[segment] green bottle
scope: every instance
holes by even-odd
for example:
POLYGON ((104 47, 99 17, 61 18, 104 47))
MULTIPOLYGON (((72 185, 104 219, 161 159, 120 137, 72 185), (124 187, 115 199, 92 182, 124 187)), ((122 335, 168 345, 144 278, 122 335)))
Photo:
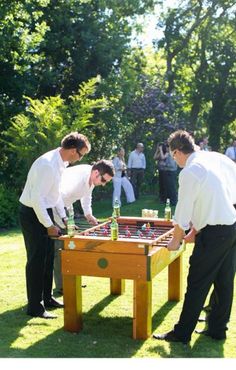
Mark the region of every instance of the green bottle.
POLYGON ((164 213, 164 218, 169 221, 171 220, 171 212, 170 199, 167 199, 165 208, 164 213))
POLYGON ((116 198, 114 203, 113 210, 113 217, 115 214, 115 217, 120 217, 120 204, 117 198, 116 198))
POLYGON ((69 210, 69 212, 67 224, 67 234, 71 237, 75 235, 75 225, 74 216, 74 212, 73 210, 69 210))
POLYGON ((110 224, 111 235, 111 240, 117 240, 118 238, 119 231, 118 224, 115 217, 113 215, 111 225, 110 224))

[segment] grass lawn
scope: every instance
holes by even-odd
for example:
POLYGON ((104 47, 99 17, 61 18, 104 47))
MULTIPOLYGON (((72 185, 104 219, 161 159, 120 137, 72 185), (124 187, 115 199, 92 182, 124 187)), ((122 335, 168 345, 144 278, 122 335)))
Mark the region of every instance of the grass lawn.
MULTIPOLYGON (((83 290, 83 310, 84 330, 78 334, 63 331, 63 309, 55 311, 59 316, 57 320, 45 320, 38 318, 31 318, 25 314, 26 308, 26 295, 24 270, 26 261, 24 244, 20 230, 15 229, 8 232, 1 232, 0 239, 0 258, 1 262, 0 279, 1 288, 0 293, 0 358, 15 358, 120 358, 127 359, 134 358, 138 359, 183 358, 236 358, 236 299, 233 305, 227 341, 215 341, 206 337, 193 334, 190 346, 184 346, 178 343, 171 344, 150 338, 146 340, 132 340, 132 281, 127 280, 125 295, 114 297, 109 295, 109 279, 103 278, 83 277, 83 283, 88 285, 83 290)), ((178 320, 183 301, 179 302, 167 302, 167 268, 153 280, 153 332, 164 332, 170 330, 178 320)), ((159 209, 160 217, 163 217, 163 206, 157 205, 157 199, 153 196, 144 196, 132 205, 122 207, 122 215, 140 216, 142 208, 159 209)), ((94 203, 94 214, 102 219, 111 215, 111 209, 110 200, 94 203)), ((191 244, 184 254, 184 287, 186 282, 188 266, 188 260, 192 250, 191 244)), ((199 322, 198 328, 203 328, 204 324, 199 322)))

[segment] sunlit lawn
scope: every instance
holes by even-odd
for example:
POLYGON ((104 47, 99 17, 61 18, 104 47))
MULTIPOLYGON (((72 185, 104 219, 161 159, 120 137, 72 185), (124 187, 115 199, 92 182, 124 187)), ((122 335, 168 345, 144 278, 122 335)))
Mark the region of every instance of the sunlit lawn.
MULTIPOLYGON (((8 231, 0 234, 0 258, 1 262, 0 277, 1 288, 0 293, 0 358, 7 358, 143 358, 236 358, 236 300, 234 300, 231 319, 229 326, 228 337, 226 341, 215 341, 206 337, 193 334, 190 346, 184 346, 178 343, 171 344, 150 338, 146 340, 132 340, 132 281, 126 281, 126 290, 124 295, 115 297, 109 295, 109 279, 104 278, 84 277, 82 282, 88 286, 83 289, 83 312, 84 326, 83 331, 78 334, 72 334, 63 330, 63 310, 57 310, 58 320, 45 320, 26 316, 26 296, 24 271, 26 259, 22 236, 19 230, 8 231)), ((183 302, 167 302, 167 268, 155 278, 153 284, 153 331, 164 332, 170 330, 178 319, 183 302)), ((157 199, 153 196, 144 196, 134 204, 122 208, 122 215, 141 215, 141 208, 158 208, 162 218, 163 207, 157 206, 157 199)), ((94 214, 103 218, 110 216, 111 211, 109 199, 107 201, 94 204, 94 214)), ((193 247, 189 246, 184 255, 184 287, 188 266, 188 259, 193 247)), ((198 327, 203 329, 203 324, 199 322, 198 327)))

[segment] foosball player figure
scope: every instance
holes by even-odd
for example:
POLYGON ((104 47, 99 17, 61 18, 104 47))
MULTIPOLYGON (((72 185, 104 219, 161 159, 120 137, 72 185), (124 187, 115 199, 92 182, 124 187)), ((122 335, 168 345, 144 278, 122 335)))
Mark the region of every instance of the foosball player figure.
POLYGON ((145 225, 147 224, 143 224, 141 228, 143 232, 144 231, 145 231, 147 226, 145 225))
POLYGON ((102 230, 103 237, 104 236, 108 236, 108 231, 107 227, 104 227, 102 230))

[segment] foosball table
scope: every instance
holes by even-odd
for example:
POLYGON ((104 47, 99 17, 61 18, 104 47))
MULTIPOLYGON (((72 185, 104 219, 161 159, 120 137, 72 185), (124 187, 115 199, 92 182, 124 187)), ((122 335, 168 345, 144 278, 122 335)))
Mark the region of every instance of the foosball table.
POLYGON ((184 250, 184 244, 176 251, 168 251, 167 246, 168 241, 172 238, 173 232, 172 222, 163 219, 136 217, 119 217, 117 221, 119 226, 119 235, 117 240, 111 240, 110 233, 111 219, 96 226, 81 230, 75 235, 71 237, 67 235, 59 237, 64 243, 64 249, 61 254, 62 258, 63 289, 64 297, 64 329, 73 332, 78 332, 82 330, 82 297, 81 280, 82 276, 106 277, 110 279, 110 293, 116 295, 123 294, 125 289, 125 279, 133 279, 133 339, 146 339, 152 334, 152 279, 168 265, 168 300, 179 301, 182 297, 182 254, 184 250))

